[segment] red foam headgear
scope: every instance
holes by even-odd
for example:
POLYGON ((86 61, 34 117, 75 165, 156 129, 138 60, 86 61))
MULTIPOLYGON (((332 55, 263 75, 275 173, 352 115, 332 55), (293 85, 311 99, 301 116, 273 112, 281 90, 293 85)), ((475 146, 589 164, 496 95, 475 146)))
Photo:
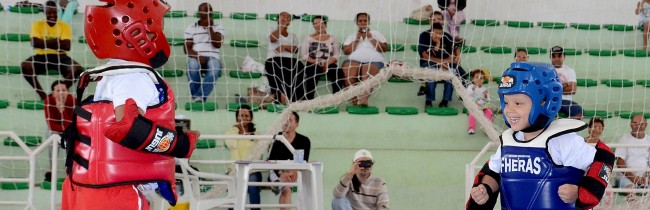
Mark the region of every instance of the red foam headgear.
POLYGON ((86 18, 84 24, 84 30, 88 45, 94 54, 100 59, 113 58, 139 62, 147 64, 155 68, 159 67, 166 63, 170 53, 170 47, 163 32, 163 16, 171 8, 164 0, 99 0, 108 4, 101 6, 87 6, 85 12, 86 18))

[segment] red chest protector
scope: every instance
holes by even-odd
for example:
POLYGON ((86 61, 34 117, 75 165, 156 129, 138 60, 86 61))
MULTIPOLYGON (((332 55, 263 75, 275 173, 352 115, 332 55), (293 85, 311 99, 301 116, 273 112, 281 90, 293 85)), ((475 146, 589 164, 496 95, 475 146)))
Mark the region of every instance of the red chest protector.
MULTIPOLYGON (((77 138, 68 142, 68 159, 66 163, 68 173, 72 182, 77 185, 94 188, 109 187, 119 185, 165 181, 175 190, 175 161, 173 157, 151 153, 147 153, 130 149, 108 139, 104 135, 106 128, 115 122, 114 108, 112 101, 93 101, 89 98, 82 102, 75 108, 76 118, 76 128, 77 138)), ((101 76, 140 72, 149 73, 160 93, 160 104, 153 106, 149 106, 144 117, 168 128, 174 128, 175 107, 173 91, 163 79, 151 68, 140 64, 128 63, 127 65, 111 66, 102 66, 84 73, 81 77, 77 92, 79 100, 89 82, 101 81, 101 76)))

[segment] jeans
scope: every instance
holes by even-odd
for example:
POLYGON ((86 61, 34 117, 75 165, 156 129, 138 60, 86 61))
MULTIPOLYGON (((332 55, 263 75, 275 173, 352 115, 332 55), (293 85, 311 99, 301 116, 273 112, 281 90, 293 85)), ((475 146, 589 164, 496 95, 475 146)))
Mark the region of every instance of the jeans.
POLYGON ((333 198, 332 203, 332 210, 353 210, 349 201, 347 198, 348 197, 343 197, 339 198, 333 198))
POLYGON ((203 57, 207 60, 206 65, 202 66, 199 62, 197 58, 188 57, 188 75, 191 97, 192 95, 192 99, 200 99, 205 101, 212 91, 214 87, 214 83, 217 81, 219 73, 222 69, 222 65, 219 58, 211 57, 203 57), (203 71, 205 75, 202 82, 201 79, 202 75, 203 71))
MULTIPOLYGON (((249 204, 261 204, 260 189, 258 186, 250 186, 247 188, 247 192, 249 197, 249 204)), ((261 172, 254 172, 256 173, 251 173, 249 177, 249 182, 260 182, 262 181, 262 177, 261 172)), ((251 210, 260 210, 260 208, 251 208, 251 210)), ((229 210, 233 210, 230 207, 229 210)))
MULTIPOLYGON (((435 91, 437 84, 436 82, 426 82, 426 91, 425 100, 428 101, 435 101, 435 91)), ((444 86, 443 96, 443 100, 447 101, 451 101, 453 92, 453 86, 451 82, 449 81, 445 81, 444 86)), ((435 71, 437 71, 437 64, 434 62, 429 62, 424 66, 421 67, 425 68, 429 68, 435 71)))

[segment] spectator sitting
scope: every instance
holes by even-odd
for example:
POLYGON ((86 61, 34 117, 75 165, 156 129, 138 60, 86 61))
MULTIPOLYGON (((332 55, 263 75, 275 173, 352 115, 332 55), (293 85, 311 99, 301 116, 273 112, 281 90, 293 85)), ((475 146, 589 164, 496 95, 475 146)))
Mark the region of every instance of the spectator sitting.
POLYGON ((463 40, 460 35, 460 26, 462 22, 466 19, 464 12, 461 10, 457 10, 457 7, 456 0, 451 0, 448 4, 447 8, 442 11, 444 18, 447 22, 445 25, 447 30, 452 36, 455 42, 462 42, 463 40))
POLYGON ((191 96, 193 102, 204 102, 211 93, 217 80, 222 67, 220 56, 220 50, 223 38, 224 30, 220 24, 214 22, 211 16, 212 8, 210 4, 206 3, 199 4, 199 21, 189 26, 185 31, 185 52, 188 56, 188 76, 191 96), (202 74, 204 77, 202 82, 201 79, 202 74))
POLYGON ((639 17, 639 21, 638 26, 639 27, 643 29, 643 50, 647 52, 648 46, 648 40, 650 36, 650 0, 641 0, 643 1, 637 3, 637 6, 635 12, 639 17))
MULTIPOLYGON (((452 71, 454 74, 459 75, 457 69, 462 69, 459 65, 460 61, 460 49, 454 44, 450 35, 443 32, 442 26, 438 23, 432 23, 432 29, 422 32, 419 37, 418 52, 420 56, 420 66, 423 68, 428 68, 435 70, 452 71)), ((435 89, 437 84, 434 82, 427 82, 427 87, 425 104, 425 108, 432 107, 432 103, 435 99, 435 89)), ((438 107, 447 107, 448 103, 451 99, 453 91, 453 87, 450 81, 446 81, 443 94, 443 98, 438 107)))
MULTIPOLYGON (((631 133, 626 134, 619 139, 619 144, 633 144, 640 145, 639 147, 623 147, 617 148, 615 152, 616 160, 616 165, 620 168, 649 168, 648 161, 650 157, 650 153, 647 147, 641 146, 650 144, 650 138, 645 133, 647 121, 642 114, 634 114, 630 121, 631 133)), ((616 177, 617 187, 626 188, 630 189, 638 187, 645 188, 648 186, 648 174, 640 170, 640 172, 623 172, 625 173, 618 172, 616 177)), ((628 201, 633 201, 635 198, 635 193, 628 193, 628 201)))
MULTIPOLYGON (((486 77, 483 71, 479 69, 470 72, 473 84, 468 85, 466 90, 471 99, 477 104, 484 114, 485 117, 491 122, 493 117, 493 112, 492 108, 490 104, 490 96, 489 98, 487 87, 483 86, 483 82, 486 77)), ((476 120, 474 116, 468 111, 468 134, 475 134, 476 120)))
POLYGON ((277 29, 273 30, 268 36, 268 43, 267 60, 265 64, 265 68, 270 85, 273 92, 274 98, 279 99, 282 104, 303 99, 304 95, 302 88, 304 76, 304 64, 295 58, 294 54, 298 52, 298 42, 295 34, 287 32, 293 16, 286 12, 281 12, 277 21, 277 29))
POLYGON ((528 62, 528 57, 529 59, 528 53, 526 49, 518 49, 515 53, 514 58, 516 63, 517 62, 528 62))
MULTIPOLYGON (((309 138, 296 132, 299 125, 299 115, 293 111, 284 127, 284 131, 282 134, 292 146, 297 150, 304 150, 304 161, 309 161, 311 143, 309 138)), ((268 160, 292 160, 294 156, 281 141, 275 141, 272 146, 268 160)), ((271 170, 269 176, 269 180, 273 182, 296 182, 298 176, 296 170, 284 171, 271 170)), ((292 187, 282 187, 280 188, 273 188, 273 191, 276 195, 280 193, 279 202, 281 204, 291 204, 291 199, 292 187)), ((283 210, 287 210, 290 208, 280 208, 283 210)))
POLYGON ((382 178, 372 175, 372 168, 375 162, 371 154, 368 150, 362 149, 355 153, 352 165, 348 172, 342 176, 333 191, 332 210, 363 210, 367 209, 388 210, 389 208, 389 196, 386 184, 382 178))
POLYGON ((71 28, 67 23, 57 20, 57 7, 54 1, 50 0, 46 2, 45 14, 47 19, 37 21, 33 23, 30 31, 31 43, 33 48, 35 48, 35 55, 31 56, 21 63, 21 70, 24 77, 27 81, 35 90, 41 100, 45 100, 47 96, 43 90, 37 78, 36 74, 43 74, 49 69, 57 69, 65 78, 66 86, 71 86, 82 71, 81 66, 76 62, 66 55, 66 51, 70 51, 71 28))
POLYGON ((433 12, 433 8, 432 5, 428 4, 411 12, 409 18, 416 20, 421 21, 429 20, 429 16, 430 18, 433 12))
POLYGON ((551 50, 551 61, 555 68, 563 87, 562 105, 558 113, 562 113, 574 119, 582 119, 583 115, 583 110, 581 106, 577 103, 572 100, 572 95, 576 94, 577 88, 577 78, 575 70, 568 66, 564 64, 565 54, 564 56, 563 48, 559 46, 554 46, 551 50))
MULTIPOLYGON (((346 80, 346 86, 350 86, 356 84, 358 78, 360 77, 362 81, 369 79, 372 76, 377 74, 385 65, 385 59, 382 54, 387 50, 387 41, 383 34, 378 31, 370 29, 369 26, 370 16, 366 13, 358 13, 355 18, 355 22, 358 28, 357 32, 352 34, 347 37, 344 43, 343 50, 345 55, 348 55, 348 59, 343 64, 343 69, 346 80)), ((371 89, 368 92, 364 93, 360 100, 355 96, 352 100, 352 104, 356 106, 368 106, 368 100, 372 91, 371 89)))
POLYGON ((343 79, 342 72, 338 70, 337 62, 340 52, 340 48, 338 40, 333 36, 327 33, 327 20, 323 19, 323 16, 316 16, 312 19, 312 23, 315 30, 315 33, 305 37, 302 43, 300 51, 301 57, 306 61, 305 78, 305 83, 306 98, 310 100, 315 97, 316 87, 321 76, 325 75, 331 83, 332 93, 338 93, 345 85, 343 79))
MULTIPOLYGON (((253 111, 251 107, 247 105, 241 105, 236 111, 236 124, 227 131, 225 135, 257 135, 255 125, 253 122, 253 111)), ((231 160, 247 160, 248 156, 251 154, 252 150, 258 142, 257 140, 249 139, 229 139, 225 141, 226 146, 231 152, 231 160)), ((261 199, 260 196, 260 188, 257 186, 249 186, 247 192, 249 196, 249 204, 260 204, 261 199)), ((262 180, 262 176, 260 172, 250 173, 249 182, 259 182, 262 180)), ((234 166, 230 165, 228 173, 232 173, 234 170, 234 166)), ((261 157, 257 157, 253 158, 258 161, 261 157)), ((259 210, 259 208, 251 208, 255 209, 259 210)))
POLYGON ((57 10, 58 18, 60 19, 64 22, 70 24, 70 22, 76 11, 79 6, 79 3, 75 0, 59 0, 59 7, 58 5, 57 10))
POLYGON ((598 143, 598 142, 602 141, 601 139, 602 133, 604 129, 604 120, 598 117, 594 117, 589 120, 588 127, 589 134, 585 139, 586 142, 592 144, 598 143))

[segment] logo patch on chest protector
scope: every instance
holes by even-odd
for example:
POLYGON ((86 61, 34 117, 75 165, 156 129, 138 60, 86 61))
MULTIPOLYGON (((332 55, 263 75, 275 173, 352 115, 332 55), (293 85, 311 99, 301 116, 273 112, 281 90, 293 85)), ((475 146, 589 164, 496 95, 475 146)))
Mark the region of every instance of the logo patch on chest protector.
POLYGON ((602 179, 607 183, 609 183, 609 177, 611 173, 612 169, 608 166, 606 165, 602 165, 600 170, 598 176, 602 179))
POLYGON ((165 129, 161 129, 160 127, 156 128, 156 132, 154 138, 145 148, 146 151, 157 153, 163 153, 168 151, 174 140, 175 134, 171 130, 165 129))

